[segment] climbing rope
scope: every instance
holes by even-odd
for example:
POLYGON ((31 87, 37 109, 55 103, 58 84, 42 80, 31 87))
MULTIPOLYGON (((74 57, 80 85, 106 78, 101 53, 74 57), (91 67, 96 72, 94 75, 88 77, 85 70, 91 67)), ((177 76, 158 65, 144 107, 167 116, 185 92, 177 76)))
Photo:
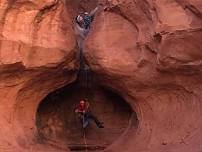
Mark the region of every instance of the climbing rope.
MULTIPOLYGON (((85 146, 85 152, 88 152, 87 145, 86 137, 85 130, 85 129, 82 125, 83 131, 83 138, 85 146)), ((84 123, 85 120, 84 119, 84 114, 83 117, 83 125, 84 123)))
POLYGON ((83 136, 85 147, 85 151, 88 152, 87 145, 86 137, 85 132, 84 130, 84 136, 83 136))

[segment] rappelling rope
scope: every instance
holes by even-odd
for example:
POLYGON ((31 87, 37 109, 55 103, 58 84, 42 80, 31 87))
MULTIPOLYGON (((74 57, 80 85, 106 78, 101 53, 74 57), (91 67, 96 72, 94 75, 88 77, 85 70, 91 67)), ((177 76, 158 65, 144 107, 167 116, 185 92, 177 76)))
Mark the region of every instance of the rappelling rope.
MULTIPOLYGON (((85 130, 84 126, 83 127, 82 125, 83 131, 83 138, 85 146, 85 152, 88 152, 87 145, 86 137, 85 130)), ((84 114, 83 116, 83 125, 84 125, 84 114)))

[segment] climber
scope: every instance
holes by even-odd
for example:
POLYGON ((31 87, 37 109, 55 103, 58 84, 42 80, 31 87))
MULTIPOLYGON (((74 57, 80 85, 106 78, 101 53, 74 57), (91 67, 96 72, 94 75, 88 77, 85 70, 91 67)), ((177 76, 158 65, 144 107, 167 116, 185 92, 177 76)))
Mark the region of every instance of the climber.
POLYGON ((87 35, 90 29, 92 21, 93 21, 96 14, 98 12, 102 9, 104 9, 103 5, 101 4, 99 4, 96 8, 89 13, 87 12, 83 13, 78 15, 75 20, 76 20, 76 33, 81 36, 82 39, 84 39, 87 35))
POLYGON ((100 4, 99 6, 97 6, 94 10, 93 9, 90 13, 86 12, 77 16, 76 19, 76 23, 82 28, 88 30, 86 29, 90 29, 90 26, 93 20, 95 15, 102 7, 100 4))
POLYGON ((75 108, 75 113, 77 113, 79 117, 82 121, 83 126, 81 126, 85 129, 89 124, 91 120, 93 120, 99 128, 104 128, 103 123, 98 120, 91 112, 89 106, 90 106, 89 102, 82 100, 81 100, 77 106, 75 108))

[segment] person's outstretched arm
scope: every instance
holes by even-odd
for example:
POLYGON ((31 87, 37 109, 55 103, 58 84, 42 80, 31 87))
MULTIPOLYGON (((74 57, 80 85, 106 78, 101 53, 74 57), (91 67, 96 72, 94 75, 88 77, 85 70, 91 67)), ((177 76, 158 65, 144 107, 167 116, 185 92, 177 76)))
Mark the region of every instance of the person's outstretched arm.
POLYGON ((100 5, 98 6, 94 9, 91 11, 89 15, 93 17, 96 13, 102 9, 102 6, 100 5))

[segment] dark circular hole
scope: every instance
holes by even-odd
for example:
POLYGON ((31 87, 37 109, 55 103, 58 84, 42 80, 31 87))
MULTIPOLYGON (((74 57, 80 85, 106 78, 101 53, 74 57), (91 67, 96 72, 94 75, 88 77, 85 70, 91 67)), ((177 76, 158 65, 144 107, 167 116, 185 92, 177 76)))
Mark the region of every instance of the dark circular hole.
POLYGON ((85 150, 86 147, 89 150, 102 150, 104 149, 118 139, 118 138, 126 129, 129 125, 129 122, 134 118, 132 127, 137 127, 137 118, 133 111, 124 99, 116 93, 108 89, 94 87, 90 90, 79 86, 76 82, 55 91, 51 93, 42 100, 38 108, 37 115, 36 124, 38 131, 38 141, 48 143, 52 145, 58 146, 60 148, 69 148, 73 151, 74 150, 85 150), (87 98, 90 104, 90 108, 93 114, 102 122, 104 122, 104 128, 98 128, 93 121, 90 124, 87 128, 85 132, 85 142, 81 122, 77 116, 74 111, 75 106, 80 100, 87 98))

